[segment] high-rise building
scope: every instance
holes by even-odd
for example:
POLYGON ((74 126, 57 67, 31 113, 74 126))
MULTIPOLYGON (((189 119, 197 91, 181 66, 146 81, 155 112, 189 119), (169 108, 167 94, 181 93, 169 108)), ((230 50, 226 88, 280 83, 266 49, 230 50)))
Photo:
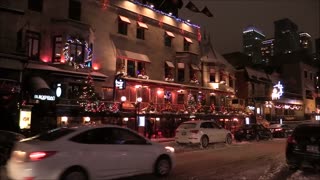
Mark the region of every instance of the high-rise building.
POLYGON ((300 34, 299 32, 300 40, 300 46, 301 50, 302 50, 308 53, 309 54, 313 53, 312 52, 312 41, 311 37, 308 33, 302 32, 300 34))
POLYGON ((298 30, 298 26, 289 19, 285 17, 285 19, 278 20, 274 22, 275 28, 275 34, 274 32, 275 38, 275 54, 287 54, 291 53, 300 49, 299 37, 298 30))
POLYGON ((270 39, 268 39, 264 41, 262 41, 261 50, 262 57, 262 61, 266 64, 269 64, 270 62, 271 57, 274 56, 274 38, 270 39))
POLYGON ((245 54, 252 57, 252 62, 255 64, 260 64, 262 61, 261 48, 261 44, 265 39, 265 35, 260 31, 254 27, 252 26, 248 26, 243 32, 243 50, 245 54))

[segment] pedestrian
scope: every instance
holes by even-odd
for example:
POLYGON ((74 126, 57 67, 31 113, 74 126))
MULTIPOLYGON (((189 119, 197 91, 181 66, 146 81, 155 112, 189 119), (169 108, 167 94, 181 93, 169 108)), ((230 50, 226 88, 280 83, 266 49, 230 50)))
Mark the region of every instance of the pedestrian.
POLYGON ((153 132, 153 121, 150 119, 148 119, 147 127, 148 137, 150 140, 152 138, 153 132))

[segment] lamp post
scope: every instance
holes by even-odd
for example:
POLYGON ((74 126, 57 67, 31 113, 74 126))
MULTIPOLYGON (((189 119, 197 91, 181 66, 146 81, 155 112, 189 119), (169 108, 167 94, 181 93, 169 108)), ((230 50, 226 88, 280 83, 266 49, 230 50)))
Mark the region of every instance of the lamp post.
POLYGON ((136 101, 135 107, 136 109, 135 108, 136 116, 135 128, 138 132, 138 121, 139 115, 140 105, 142 101, 142 98, 140 97, 138 97, 136 101))

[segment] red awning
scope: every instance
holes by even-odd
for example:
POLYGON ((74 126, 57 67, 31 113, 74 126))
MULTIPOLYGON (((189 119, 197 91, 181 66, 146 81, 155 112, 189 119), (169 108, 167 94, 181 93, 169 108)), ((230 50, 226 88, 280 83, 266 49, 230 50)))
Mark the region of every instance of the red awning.
POLYGON ((190 39, 191 38, 186 37, 184 37, 187 42, 192 43, 194 42, 190 39))
POLYGON ((119 19, 122 21, 130 24, 131 22, 127 17, 119 15, 119 19))
POLYGON ((165 31, 166 34, 171 37, 174 38, 175 36, 173 33, 169 31, 165 31))
POLYGON ((148 28, 147 24, 141 22, 137 22, 138 26, 141 28, 148 29, 148 28))

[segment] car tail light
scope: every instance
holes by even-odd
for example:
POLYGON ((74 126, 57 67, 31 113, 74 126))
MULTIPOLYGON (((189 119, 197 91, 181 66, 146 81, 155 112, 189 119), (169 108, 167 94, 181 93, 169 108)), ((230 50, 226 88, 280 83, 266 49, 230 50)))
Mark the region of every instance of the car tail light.
POLYGON ((276 131, 281 131, 282 129, 281 128, 277 128, 277 129, 274 130, 276 131))
POLYGON ((290 135, 289 137, 288 135, 287 142, 287 143, 294 144, 298 143, 296 141, 292 135, 290 135))
POLYGON ((196 134, 200 131, 198 130, 190 130, 191 133, 194 133, 196 134))
POLYGON ((27 156, 26 157, 27 153, 23 151, 21 151, 15 150, 17 151, 13 151, 11 157, 12 155, 12 159, 13 159, 17 162, 24 162, 25 161, 27 156))
POLYGON ((44 159, 53 155, 57 152, 55 151, 39 151, 35 152, 31 152, 29 155, 29 160, 32 161, 36 161, 44 159))

